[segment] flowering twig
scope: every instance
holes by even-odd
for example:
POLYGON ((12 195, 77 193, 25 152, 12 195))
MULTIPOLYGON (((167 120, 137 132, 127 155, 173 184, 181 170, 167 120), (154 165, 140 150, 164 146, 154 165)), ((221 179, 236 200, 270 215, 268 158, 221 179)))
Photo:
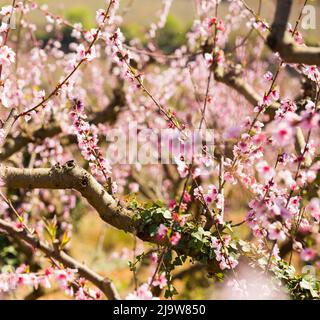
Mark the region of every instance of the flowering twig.
POLYGON ((2 128, 0 130, 0 149, 2 148, 11 129, 15 121, 15 118, 17 114, 17 110, 15 108, 10 111, 8 116, 4 123, 3 124, 2 128))
MULTIPOLYGON (((15 7, 16 0, 13 0, 12 2, 12 6, 10 15, 8 21, 7 29, 4 34, 4 38, 0 46, 1 47, 6 45, 8 40, 11 27, 10 26, 11 21, 12 17, 15 7)), ((1 78, 3 67, 1 63, 0 65, 0 88, 2 83, 1 78)))
POLYGON ((0 229, 3 230, 9 234, 21 239, 27 243, 34 248, 38 249, 44 253, 49 257, 53 258, 60 262, 64 265, 70 268, 78 270, 78 273, 86 279, 93 283, 95 285, 105 294, 107 298, 114 300, 118 300, 120 298, 119 295, 110 279, 104 278, 77 261, 62 251, 56 250, 41 242, 38 238, 20 230, 13 226, 10 223, 0 219, 0 229))
POLYGON ((109 17, 109 12, 114 2, 114 0, 110 0, 109 4, 106 11, 102 22, 93 36, 93 38, 91 42, 85 52, 84 56, 76 65, 70 73, 66 76, 62 82, 60 82, 52 92, 40 102, 34 106, 21 113, 17 116, 17 119, 23 116, 25 116, 36 110, 47 102, 53 97, 57 94, 64 84, 66 84, 68 81, 73 75, 81 66, 86 60, 87 62, 87 57, 91 52, 91 51, 99 36, 102 30, 102 26, 109 17))
POLYGON ((308 65, 315 65, 320 66, 320 47, 303 46, 295 44, 289 37, 286 33, 286 29, 292 4, 292 0, 277 0, 277 5, 273 23, 271 29, 271 33, 267 41, 268 44, 271 49, 278 52, 284 61, 288 63, 300 63, 308 65))

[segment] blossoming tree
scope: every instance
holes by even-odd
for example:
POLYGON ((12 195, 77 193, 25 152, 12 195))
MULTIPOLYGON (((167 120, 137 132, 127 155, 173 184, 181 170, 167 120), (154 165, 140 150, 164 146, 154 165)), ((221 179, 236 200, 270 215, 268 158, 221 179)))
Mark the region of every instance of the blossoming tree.
POLYGON ((235 291, 237 297, 316 299, 320 298, 320 284, 317 278, 320 267, 320 162, 319 153, 320 47, 307 46, 299 29, 305 2, 293 24, 288 23, 292 0, 277 0, 273 22, 261 17, 262 0, 255 9, 242 0, 194 0, 196 15, 183 44, 168 55, 157 44, 156 37, 165 26, 173 0, 165 0, 157 21, 151 24, 143 38, 126 39, 123 32, 125 12, 131 7, 119 8, 119 0, 106 0, 96 14, 96 27, 87 31, 81 23, 73 23, 31 0, 13 1, 0 9, 0 103, 2 122, 0 132, 0 206, 0 295, 6 298, 23 287, 29 290, 28 298, 39 298, 54 285, 75 299, 144 299, 169 298, 181 293, 175 282, 198 273, 209 288, 215 286, 215 296, 229 298, 235 291), (76 232, 74 216, 81 208, 84 215, 94 210, 103 223, 131 235, 126 254, 133 281, 127 289, 119 289, 119 282, 109 279, 107 269, 97 272, 94 264, 76 260, 70 253, 76 232), (47 36, 40 39, 31 18, 33 13, 44 17, 47 36), (18 254, 15 263, 11 263, 7 253, 14 249, 18 254), (65 41, 66 29, 71 40, 65 41), (241 35, 240 26, 248 33, 241 35))

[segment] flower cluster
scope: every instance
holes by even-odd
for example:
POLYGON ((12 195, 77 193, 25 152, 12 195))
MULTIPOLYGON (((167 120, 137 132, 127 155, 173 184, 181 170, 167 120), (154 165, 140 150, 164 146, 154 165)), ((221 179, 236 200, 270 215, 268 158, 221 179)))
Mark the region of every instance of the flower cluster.
MULTIPOLYGON (((71 21, 50 11, 48 5, 39 5, 32 1, 19 1, 0 7, 0 148, 1 172, 7 173, 6 165, 21 169, 28 176, 36 172, 38 178, 48 168, 82 156, 94 176, 108 191, 119 205, 108 208, 117 212, 115 221, 107 215, 104 220, 136 235, 135 245, 116 249, 106 260, 111 266, 130 258, 134 246, 134 257, 151 271, 151 277, 126 298, 131 299, 156 299, 151 292, 166 289, 165 298, 174 295, 172 270, 190 260, 220 267, 225 274, 238 274, 242 254, 248 258, 251 266, 272 274, 286 284, 290 296, 302 298, 319 298, 319 284, 312 279, 293 271, 292 265, 307 265, 320 273, 320 192, 320 111, 320 64, 291 63, 284 53, 265 52, 266 39, 270 39, 274 25, 263 18, 265 9, 262 5, 257 13, 242 1, 195 0, 196 14, 190 28, 184 33, 166 22, 174 1, 164 0, 158 16, 142 37, 140 28, 132 28, 120 14, 130 10, 130 3, 118 12, 120 0, 109 0, 95 14, 96 26, 86 30, 85 23, 71 21), (139 156, 134 166, 127 162, 112 163, 106 156, 117 154, 116 142, 109 138, 114 130, 119 130, 121 138, 129 133, 133 122, 137 128, 137 135, 151 129, 158 133, 166 128, 170 147, 157 153, 155 165, 145 165, 139 156), (198 140, 201 149, 194 153, 190 132, 200 129, 210 131, 210 140, 201 133, 198 140), (18 112, 7 135, 6 117, 13 108, 18 112), (151 240, 154 244, 148 256, 140 239, 151 240), (13 12, 16 16, 17 31, 12 31, 8 23, 13 12), (34 23, 35 14, 43 18, 40 26, 34 23), (162 161, 167 154, 173 162, 169 164, 162 161), (120 212, 126 205, 130 214, 120 212), (248 235, 249 241, 240 240, 248 235), (260 37, 252 36, 257 31, 260 37)), ((82 200, 82 195, 70 190, 60 190, 30 189, 38 185, 21 179, 5 179, 0 176, 1 198, 1 218, 4 222, 13 221, 18 233, 28 232, 44 241, 50 240, 55 244, 71 246, 70 237, 79 231, 84 213, 95 209, 82 200), (5 189, 7 183, 18 187, 5 189)), ((86 280, 78 277, 76 271, 61 266, 43 267, 35 254, 36 267, 32 273, 23 265, 15 270, 9 268, 10 259, 1 259, 0 292, 14 291, 21 286, 50 288, 55 282, 62 291, 78 299, 97 299, 101 293, 85 288, 86 280)), ((0 255, 13 254, 15 266, 25 263, 25 256, 16 253, 15 238, 4 235, 0 242, 0 255)), ((294 26, 287 24, 287 34, 294 49, 309 50, 300 30, 301 14, 294 26)), ((248 278, 231 281, 232 291, 245 298, 255 293, 248 278)), ((147 136, 136 148, 138 152, 153 155, 159 148, 158 140, 147 136)), ((140 270, 134 262, 129 266, 136 279, 140 270)), ((262 287, 263 296, 268 296, 273 287, 262 287)), ((103 246, 104 232, 98 245, 103 246)), ((222 275, 209 273, 215 279, 222 275)))
POLYGON ((78 300, 98 299, 101 295, 99 291, 87 290, 83 285, 87 282, 83 280, 79 281, 79 286, 76 291, 73 286, 73 285, 77 278, 77 270, 69 269, 61 269, 49 267, 45 269, 43 273, 28 272, 28 268, 26 265, 22 265, 14 271, 7 272, 0 274, 0 292, 7 292, 15 290, 19 287, 26 286, 36 289, 40 286, 49 289, 51 288, 54 281, 67 295, 74 296, 78 300))
POLYGON ((159 300, 159 298, 153 296, 149 286, 146 282, 145 284, 143 284, 135 291, 134 292, 127 295, 126 300, 159 300))
POLYGON ((221 270, 228 269, 234 269, 238 264, 238 262, 234 255, 230 255, 228 251, 228 247, 230 246, 231 242, 231 236, 227 235, 223 239, 219 239, 213 236, 212 239, 212 246, 214 249, 216 259, 219 263, 219 265, 221 270))
POLYGON ((72 110, 70 113, 70 116, 73 122, 73 126, 75 130, 78 140, 78 144, 82 154, 87 161, 89 161, 90 168, 92 172, 97 178, 101 179, 109 177, 111 173, 111 167, 107 163, 98 145, 98 140, 97 131, 95 127, 90 125, 86 120, 88 118, 84 112, 84 104, 78 100, 74 102, 72 110))

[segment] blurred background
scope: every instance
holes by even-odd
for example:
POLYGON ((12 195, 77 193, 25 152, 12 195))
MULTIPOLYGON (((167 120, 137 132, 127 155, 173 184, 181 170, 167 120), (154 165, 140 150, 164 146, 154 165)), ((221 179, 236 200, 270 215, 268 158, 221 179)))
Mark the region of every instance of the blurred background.
MULTIPOLYGON (((185 38, 184 36, 191 26, 192 22, 196 15, 195 0, 174 0, 170 12, 166 26, 158 35, 158 46, 166 51, 171 51, 182 44, 185 38)), ((143 39, 146 30, 151 23, 157 21, 157 15, 162 7, 162 0, 120 0, 122 13, 124 20, 124 30, 127 40, 137 37, 143 39)), ((89 1, 83 0, 67 0, 63 1, 55 0, 38 0, 37 3, 42 4, 48 4, 51 12, 60 15, 68 20, 72 22, 81 22, 85 28, 95 27, 95 14, 96 10, 104 6, 105 0, 93 0, 89 1)), ((305 37, 307 43, 315 45, 320 43, 319 31, 320 31, 320 0, 309 0, 308 4, 314 6, 316 13, 316 29, 300 30, 305 37)), ((273 17, 275 6, 275 0, 269 0, 267 1, 262 1, 261 16, 271 24, 273 17)), ((293 0, 294 3, 290 21, 294 24, 300 12, 301 7, 303 6, 304 0, 293 0)), ((246 0, 246 2, 256 13, 258 10, 259 0, 246 0)), ((219 10, 219 16, 223 17, 226 13, 226 6, 229 0, 223 0, 219 10)), ((43 16, 38 15, 33 17, 35 22, 40 24, 45 22, 43 16)), ((247 32, 247 28, 243 26, 237 35, 247 32)), ((38 32, 41 37, 41 27, 38 32)), ((11 2, 7 0, 3 2, 11 2)))
MULTIPOLYGON (((84 261, 89 267, 116 280, 116 285, 120 291, 132 290, 133 282, 132 273, 129 269, 128 261, 133 259, 133 249, 137 255, 144 251, 150 250, 147 245, 134 241, 133 236, 125 234, 108 226, 99 219, 94 211, 89 212, 79 205, 73 210, 74 226, 75 230, 70 247, 70 254, 80 261, 84 261)), ((185 36, 196 17, 195 5, 193 0, 174 0, 166 25, 158 34, 156 40, 158 47, 166 53, 171 53, 177 48, 184 44, 186 40, 185 36)), ((162 6, 162 0, 121 0, 121 10, 124 21, 123 31, 128 41, 137 37, 144 43, 145 39, 145 33, 149 28, 150 23, 158 21, 158 13, 162 6)), ((50 12, 59 15, 72 23, 81 22, 86 29, 95 27, 95 16, 96 10, 105 6, 106 0, 37 0, 37 4, 48 4, 50 12)), ((184 279, 183 283, 177 284, 177 288, 180 293, 177 297, 182 299, 191 298, 195 299, 212 298, 212 289, 209 289, 209 280, 204 276, 203 269, 196 270, 184 279)), ((316 9, 316 30, 300 30, 304 36, 307 44, 315 45, 320 44, 319 30, 320 18, 320 1, 309 1, 316 9)), ((32 17, 32 21, 39 26, 36 33, 37 37, 44 40, 49 36, 41 26, 45 24, 45 17, 36 10, 32 17)), ((234 202, 229 205, 235 209, 234 215, 244 215, 247 208, 240 203, 246 203, 246 195, 240 194, 232 198, 234 202)), ((275 0, 268 1, 262 1, 261 15, 271 24, 274 12, 275 0)), ((67 299, 68 297, 61 292, 53 289, 41 297, 41 299, 67 299)), ((291 22, 295 21, 305 0, 294 0, 294 6, 291 16, 291 22)), ((7 247, 7 251, 2 253, 7 259, 11 257, 13 266, 16 258, 19 254, 14 247, 7 247)), ((247 4, 257 12, 259 0, 246 0, 247 4)), ((224 1, 219 11, 219 17, 223 18, 226 13, 226 1, 224 1)), ((248 30, 244 25, 232 37, 245 35, 248 30)), ((70 30, 66 30, 64 41, 67 48, 70 30)), ((11 1, 1 0, 0 5, 9 5, 11 1)))

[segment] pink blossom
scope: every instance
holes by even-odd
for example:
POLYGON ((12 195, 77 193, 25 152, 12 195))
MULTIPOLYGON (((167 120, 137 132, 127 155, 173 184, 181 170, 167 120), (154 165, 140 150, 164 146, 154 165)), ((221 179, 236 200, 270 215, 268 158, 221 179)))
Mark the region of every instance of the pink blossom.
POLYGON ((301 242, 295 241, 293 243, 293 247, 292 245, 293 250, 300 252, 302 251, 303 247, 301 242))
POLYGON ((194 197, 199 200, 202 200, 203 190, 202 186, 200 186, 194 189, 194 197))
POLYGON ((182 202, 180 205, 180 210, 181 212, 185 212, 186 211, 188 207, 187 203, 182 202))
POLYGON ((263 75, 265 76, 263 76, 266 81, 271 81, 273 79, 273 75, 269 70, 268 72, 263 75))
POLYGON ((84 110, 84 104, 80 101, 74 101, 73 109, 70 114, 77 137, 80 150, 85 159, 89 161, 90 167, 94 175, 101 179, 104 179, 111 174, 111 169, 98 146, 98 138, 96 132, 95 127, 91 126, 85 121, 86 117, 84 110))
POLYGON ((79 44, 79 46, 77 48, 77 58, 78 60, 82 60, 85 59, 86 55, 86 50, 83 44, 79 44))
POLYGON ((141 285, 137 290, 132 293, 131 293, 124 299, 129 300, 157 300, 160 298, 153 297, 153 296, 149 288, 149 285, 145 283, 146 284, 141 285))
POLYGON ((160 224, 160 225, 157 231, 156 236, 157 240, 160 241, 164 240, 165 239, 167 235, 168 229, 164 224, 160 224))
POLYGON ((214 59, 218 65, 222 65, 225 61, 224 51, 223 50, 219 50, 219 51, 215 53, 215 55, 214 59))
POLYGON ((314 250, 310 248, 305 248, 307 249, 303 249, 300 254, 302 260, 307 262, 313 260, 316 256, 316 254, 314 250))
POLYGON ((172 236, 170 238, 170 243, 174 246, 176 246, 179 242, 181 238, 181 234, 177 232, 174 232, 172 236))
POLYGON ((138 183, 130 183, 129 186, 130 192, 135 193, 139 192, 139 189, 140 187, 138 183))
POLYGON ((176 200, 172 199, 170 199, 169 203, 168 206, 169 204, 169 209, 172 210, 177 206, 177 204, 176 200))
POLYGON ((37 91, 35 94, 35 97, 36 99, 41 101, 44 100, 45 96, 45 90, 39 90, 41 91, 37 91))
POLYGON ((187 203, 189 203, 191 200, 191 195, 187 192, 185 191, 183 195, 183 201, 187 203))
POLYGON ((206 52, 204 57, 207 65, 208 66, 210 67, 212 64, 214 60, 212 54, 207 53, 206 52))
MULTIPOLYGON (((221 210, 222 208, 223 210, 224 204, 224 196, 222 194, 218 194, 216 197, 215 201, 216 205, 217 208, 221 210)), ((217 219, 219 223, 222 223, 222 216, 217 215, 217 219)))
POLYGON ((223 31, 225 28, 225 27, 223 22, 220 18, 217 24, 217 28, 219 31, 223 31))
POLYGON ((8 6, 2 6, 0 11, 0 15, 5 16, 11 15, 11 14, 13 7, 10 5, 6 5, 8 6))
POLYGON ((207 20, 209 21, 206 23, 208 23, 208 27, 210 28, 217 23, 217 18, 215 17, 213 17, 207 20))
POLYGON ((217 196, 218 192, 218 190, 216 186, 214 185, 208 185, 208 194, 210 194, 215 198, 217 196))
POLYGON ((271 96, 273 100, 277 101, 280 97, 280 94, 278 89, 273 89, 271 92, 271 96))
POLYGON ((228 257, 228 258, 222 260, 219 264, 219 265, 221 269, 221 270, 228 269, 233 269, 238 265, 238 261, 232 257, 228 257))
POLYGON ((213 249, 214 248, 218 248, 221 244, 220 240, 219 240, 215 237, 213 235, 211 239, 213 249))
POLYGON ((163 273, 159 275, 158 276, 153 282, 152 285, 155 287, 159 286, 160 289, 162 289, 167 286, 167 279, 165 273, 163 273))
POLYGON ((98 11, 97 9, 96 16, 96 20, 99 25, 103 23, 106 17, 106 13, 104 9, 99 9, 98 11))
POLYGON ((250 135, 246 134, 244 134, 241 136, 241 140, 239 142, 237 146, 240 150, 242 153, 246 153, 250 150, 251 144, 251 139, 250 135))
POLYGON ((266 93, 263 98, 263 105, 268 106, 270 106, 272 103, 272 98, 271 94, 267 95, 266 93))
POLYGON ((320 79, 320 74, 319 69, 315 66, 304 66, 303 69, 303 73, 310 79, 314 81, 318 81, 316 80, 320 79))
POLYGON ((286 238, 285 233, 284 233, 282 224, 278 221, 273 223, 268 226, 268 234, 270 239, 273 240, 277 240, 284 241, 286 238))
POLYGON ((76 299, 79 300, 87 300, 87 296, 84 291, 83 288, 79 288, 75 295, 76 299))
POLYGON ((15 290, 20 286, 29 286, 37 289, 40 284, 46 288, 51 288, 51 282, 53 276, 55 274, 58 285, 64 290, 68 293, 71 293, 69 289, 69 285, 75 278, 75 274, 76 270, 68 269, 58 270, 60 269, 47 268, 44 273, 37 273, 27 272, 27 265, 22 265, 14 271, 9 273, 4 273, 0 274, 0 292, 2 291, 6 292, 10 291, 15 290))
POLYGON ((179 215, 179 214, 175 212, 174 211, 172 215, 173 221, 177 222, 180 226, 184 226, 187 220, 187 215, 179 215))
POLYGON ((6 32, 9 28, 10 27, 7 23, 3 22, 2 22, 0 26, 0 33, 6 32))
MULTIPOLYGON (((182 248, 196 233, 205 237, 208 248, 200 254, 192 255, 194 248, 186 248, 192 259, 215 259, 218 266, 228 274, 242 259, 243 254, 249 258, 250 264, 263 271, 270 252, 267 242, 292 240, 292 246, 301 261, 319 267, 320 233, 320 203, 317 187, 320 170, 319 147, 320 116, 316 92, 320 82, 320 69, 318 65, 289 63, 278 53, 264 52, 264 39, 248 37, 239 34, 239 26, 255 27, 266 39, 269 26, 262 16, 252 17, 241 1, 195 0, 195 18, 187 32, 185 41, 170 53, 158 41, 158 31, 165 27, 172 0, 163 0, 163 5, 144 37, 126 36, 122 31, 128 24, 117 12, 119 0, 106 1, 104 8, 95 12, 97 26, 91 29, 50 12, 47 5, 38 6, 36 1, 15 1, 15 13, 23 18, 18 21, 21 37, 18 51, 13 50, 17 42, 17 33, 10 29, 8 19, 13 12, 12 6, 0 6, 0 47, 0 105, 9 110, 17 109, 19 114, 7 137, 4 129, 7 113, 3 110, 0 123, 1 160, 16 168, 8 169, 0 163, 0 188, 9 182, 11 171, 25 174, 47 172, 49 177, 67 176, 65 180, 52 181, 54 188, 69 187, 55 190, 20 188, 17 192, 4 192, 18 213, 18 220, 5 200, 0 201, 0 219, 13 223, 21 237, 27 233, 44 242, 48 242, 46 231, 52 232, 50 224, 56 224, 55 236, 60 243, 80 232, 74 240, 81 238, 81 231, 74 227, 74 219, 83 213, 89 216, 95 209, 105 218, 116 216, 114 225, 127 230, 142 211, 146 213, 150 203, 161 203, 161 210, 166 210, 161 220, 139 224, 142 233, 150 232, 159 246, 150 251, 151 269, 160 268, 155 275, 127 296, 134 299, 153 299, 152 286, 164 289, 171 276, 160 260, 162 246, 182 248), (172 128, 165 134, 171 142, 155 156, 155 164, 145 165, 131 151, 147 149, 151 154, 163 148, 158 143, 166 128, 172 128), (130 152, 111 168, 108 157, 117 158, 119 144, 124 149, 130 152), (203 230, 197 217, 203 213, 213 223, 210 230, 203 230), (192 134, 201 124, 201 128, 214 133, 202 132, 196 139, 192 134), (43 16, 44 26, 38 25, 31 15, 43 16), (119 130, 123 141, 111 139, 114 130, 119 130), (146 130, 148 138, 135 142, 135 137, 146 130), (222 3, 219 11, 224 20, 211 16, 222 3), (65 27, 72 41, 63 41, 65 27), (44 42, 36 36, 40 30, 44 32, 44 42), (131 125, 136 123, 136 135, 131 135, 131 125), (84 169, 73 168, 72 158, 84 169), (286 62, 295 74, 285 70, 286 62), (155 231, 148 228, 156 223, 155 231), (250 94, 250 85, 256 94, 250 94), (43 219, 47 213, 48 225, 43 219)), ((54 286, 76 299, 83 300, 99 298, 102 292, 87 288, 87 279, 79 277, 77 271, 66 268, 56 259, 40 258, 41 249, 31 248, 36 262, 48 267, 33 273, 26 264, 16 268, 5 266, 0 275, 0 291, 9 292, 24 287, 21 291, 54 286)), ((132 259, 129 245, 108 255, 108 261, 132 259)), ((279 247, 275 243, 269 271, 281 259, 279 247)), ((302 34, 288 25, 294 41, 305 47, 302 34)), ((139 257, 146 249, 139 239, 134 250, 139 257)), ((249 284, 240 280, 236 292, 245 292, 249 284)))
POLYGON ((77 39, 80 39, 81 38, 82 24, 80 23, 75 23, 73 26, 73 27, 72 31, 71 36, 77 39))
POLYGON ((181 178, 185 178, 188 174, 189 170, 189 168, 185 162, 177 158, 176 157, 177 169, 179 173, 181 178))
POLYGON ((270 167, 266 161, 262 161, 258 163, 256 167, 257 167, 257 170, 263 178, 263 179, 268 180, 269 180, 274 177, 275 173, 275 170, 271 167, 270 167))
POLYGON ((312 229, 312 225, 310 225, 309 221, 307 219, 303 218, 304 219, 301 219, 298 230, 300 230, 298 231, 304 234, 310 233, 312 229))
POLYGON ((0 47, 0 65, 10 65, 10 64, 15 62, 15 54, 13 50, 9 47, 5 45, 0 47))
POLYGON ((293 137, 294 133, 292 127, 286 122, 284 122, 282 121, 275 126, 273 130, 273 136, 275 143, 281 146, 285 146, 292 142, 293 137))
POLYGON ((72 283, 73 282, 75 278, 75 274, 77 271, 78 270, 66 269, 63 269, 59 270, 55 270, 54 274, 56 279, 60 286, 62 288, 67 291, 69 287, 70 283, 72 283))
POLYGON ((306 208, 306 209, 316 221, 318 223, 320 223, 320 199, 318 198, 313 198, 309 203, 306 208))
POLYGON ((152 252, 151 255, 151 261, 154 265, 155 264, 158 262, 158 257, 156 253, 154 252, 152 252))

